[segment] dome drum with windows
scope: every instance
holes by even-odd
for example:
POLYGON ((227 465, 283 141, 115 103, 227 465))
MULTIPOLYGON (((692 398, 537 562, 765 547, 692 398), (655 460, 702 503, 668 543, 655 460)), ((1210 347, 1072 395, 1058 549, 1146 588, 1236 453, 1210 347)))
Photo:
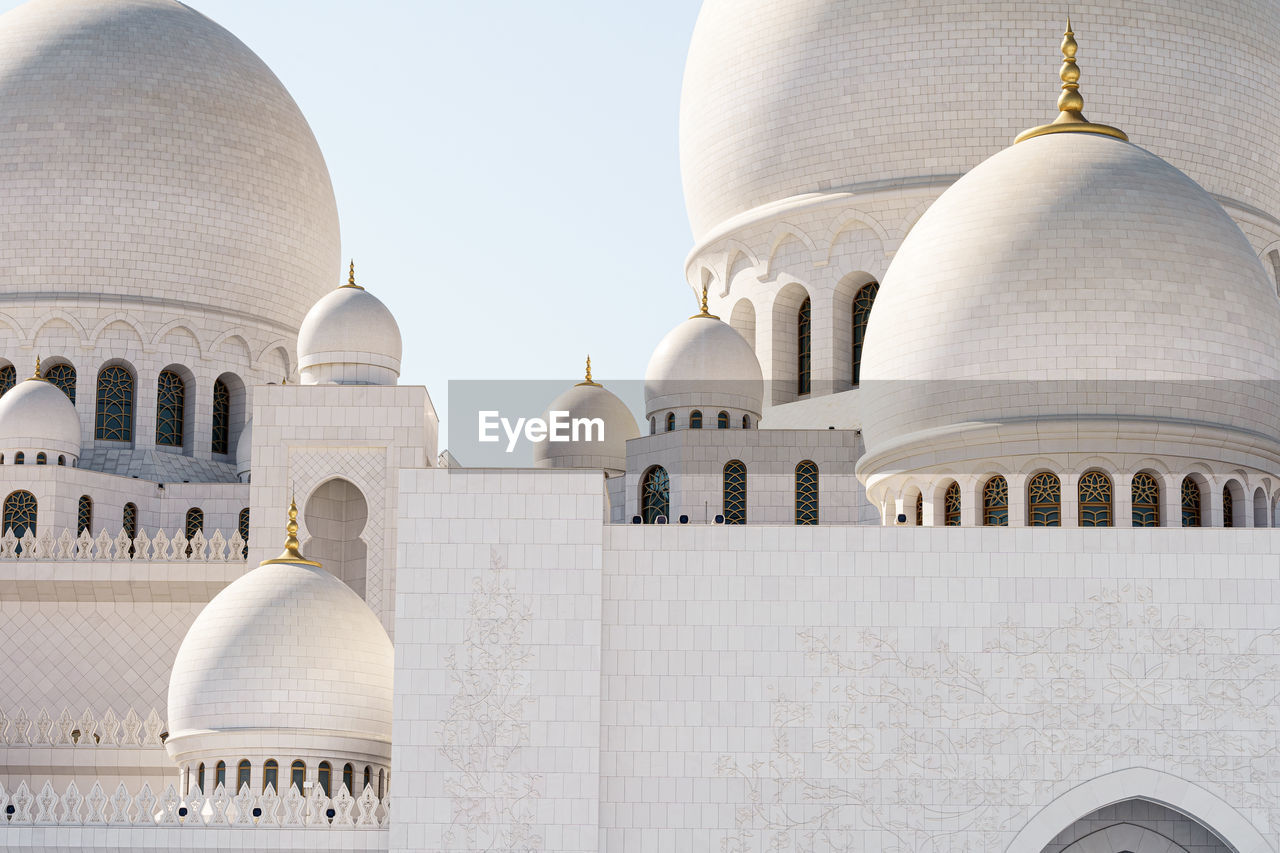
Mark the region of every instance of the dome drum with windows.
POLYGON ((7 463, 76 465, 81 453, 81 424, 74 405, 64 391, 42 376, 37 358, 35 373, 0 397, 0 461, 7 463))

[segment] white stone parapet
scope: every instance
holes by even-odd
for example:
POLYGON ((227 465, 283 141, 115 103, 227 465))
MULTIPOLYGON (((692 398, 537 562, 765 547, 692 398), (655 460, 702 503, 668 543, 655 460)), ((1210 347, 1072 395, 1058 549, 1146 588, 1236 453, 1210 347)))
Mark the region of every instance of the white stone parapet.
POLYGON ((305 796, 292 785, 282 797, 269 785, 259 795, 245 785, 234 798, 220 784, 207 798, 197 787, 183 798, 170 783, 158 799, 147 782, 133 795, 122 781, 109 796, 96 781, 86 796, 72 780, 60 796, 48 780, 34 795, 23 780, 11 795, 0 784, 0 829, 33 826, 172 826, 222 828, 275 828, 308 827, 340 829, 380 829, 390 823, 390 795, 379 799, 370 786, 355 798, 339 783, 335 796, 328 798, 318 784, 305 796))
POLYGON ((188 540, 181 529, 169 537, 161 529, 150 537, 141 527, 132 540, 123 529, 113 538, 104 529, 94 538, 85 531, 76 536, 67 528, 56 538, 47 528, 37 536, 29 530, 21 537, 15 537, 10 529, 0 536, 0 560, 40 560, 51 561, 120 560, 170 562, 237 562, 246 560, 246 543, 237 530, 229 539, 219 530, 209 537, 198 531, 188 540))
POLYGON ((32 718, 24 708, 8 714, 0 708, 0 746, 46 746, 76 748, 100 747, 143 748, 162 748, 166 725, 154 707, 143 717, 131 707, 123 717, 118 716, 113 708, 108 707, 100 716, 88 708, 76 717, 68 708, 64 708, 56 719, 52 718, 44 707, 32 718))

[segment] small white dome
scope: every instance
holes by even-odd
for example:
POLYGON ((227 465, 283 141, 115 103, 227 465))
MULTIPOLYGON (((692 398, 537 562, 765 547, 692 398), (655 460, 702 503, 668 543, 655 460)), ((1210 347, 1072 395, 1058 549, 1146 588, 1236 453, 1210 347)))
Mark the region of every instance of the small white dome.
POLYGON ((384 628, 369 607, 351 589, 323 568, 298 562, 267 562, 230 584, 206 606, 192 624, 177 653, 169 681, 167 750, 179 765, 206 758, 275 757, 286 768, 288 757, 309 756, 389 763, 392 725, 393 647, 384 628))
POLYGON ((379 299, 354 283, 354 271, 350 283, 331 292, 319 300, 306 315, 299 332, 298 343, 299 368, 302 384, 394 385, 399 377, 402 352, 402 339, 394 316, 379 299))
POLYGON ((26 465, 36 463, 35 454, 43 451, 50 456, 49 463, 54 464, 58 454, 70 456, 69 463, 77 460, 81 452, 81 428, 79 416, 70 400, 58 387, 43 379, 31 378, 18 384, 0 398, 0 453, 5 454, 6 461, 12 463, 14 452, 24 452, 26 465))
POLYGON ((751 346, 744 337, 727 324, 710 315, 698 315, 684 321, 665 336, 655 350, 646 369, 645 380, 646 416, 652 416, 668 410, 695 408, 710 410, 729 409, 759 418, 762 409, 764 384, 761 367, 751 346))
POLYGON ((599 384, 588 381, 571 387, 554 399, 542 416, 550 423, 553 412, 568 412, 570 420, 583 419, 600 421, 603 426, 603 435, 595 428, 583 427, 575 441, 570 430, 570 441, 544 441, 533 444, 534 465, 540 468, 576 468, 603 469, 609 477, 626 473, 626 441, 640 436, 635 417, 623 401, 599 384))
POLYGON ((251 417, 243 426, 235 448, 235 455, 236 475, 241 482, 247 482, 251 470, 252 456, 252 444, 253 422, 251 417))

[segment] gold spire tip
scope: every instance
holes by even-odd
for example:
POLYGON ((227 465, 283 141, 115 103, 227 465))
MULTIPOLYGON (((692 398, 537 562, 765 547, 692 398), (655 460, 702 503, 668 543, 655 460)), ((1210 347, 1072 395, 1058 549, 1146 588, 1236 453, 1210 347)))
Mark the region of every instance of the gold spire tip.
POLYGON ((1057 104, 1060 114, 1052 123, 1025 130, 1015 138, 1015 143, 1047 134, 1066 132, 1083 132, 1109 136, 1128 142, 1127 134, 1117 128, 1088 121, 1083 114, 1084 99, 1079 90, 1080 70, 1076 60, 1078 46, 1068 13, 1066 29, 1060 46, 1063 61, 1059 74, 1062 84, 1057 104))
POLYGON ((278 557, 263 561, 260 565, 288 563, 299 564, 320 567, 320 563, 308 560, 301 554, 299 541, 297 537, 299 526, 297 519, 298 515, 296 501, 292 497, 288 513, 288 522, 286 526, 287 535, 284 549, 278 557))
POLYGON ((599 387, 599 383, 594 382, 592 378, 591 359, 588 354, 586 361, 585 380, 577 384, 580 386, 592 386, 599 387))
POLYGON ((358 289, 363 290, 364 288, 356 283, 354 264, 353 258, 350 262, 348 282, 343 287, 358 289))
POLYGON ((34 372, 30 379, 44 380, 41 371, 41 357, 37 354, 35 364, 34 372))
POLYGON ((708 300, 708 286, 704 284, 702 289, 700 309, 700 313, 690 317, 690 319, 698 318, 721 319, 716 315, 709 313, 708 300))

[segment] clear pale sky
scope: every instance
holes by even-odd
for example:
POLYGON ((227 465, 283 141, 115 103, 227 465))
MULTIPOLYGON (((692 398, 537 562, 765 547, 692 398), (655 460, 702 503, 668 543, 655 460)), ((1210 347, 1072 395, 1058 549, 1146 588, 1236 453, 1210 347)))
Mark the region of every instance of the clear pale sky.
MULTIPOLYGON (((360 282, 385 302, 397 317, 405 342, 402 383, 426 385, 444 421, 449 379, 580 379, 583 359, 590 352, 598 379, 639 379, 657 341, 696 307, 681 270, 692 241, 683 203, 678 160, 678 106, 684 61, 699 0, 651 0, 640 5, 598 0, 189 0, 189 4, 236 34, 275 71, 309 121, 328 163, 340 213, 344 257, 354 256, 360 282)), ((0 0, 4 12, 21 3, 0 0)))

